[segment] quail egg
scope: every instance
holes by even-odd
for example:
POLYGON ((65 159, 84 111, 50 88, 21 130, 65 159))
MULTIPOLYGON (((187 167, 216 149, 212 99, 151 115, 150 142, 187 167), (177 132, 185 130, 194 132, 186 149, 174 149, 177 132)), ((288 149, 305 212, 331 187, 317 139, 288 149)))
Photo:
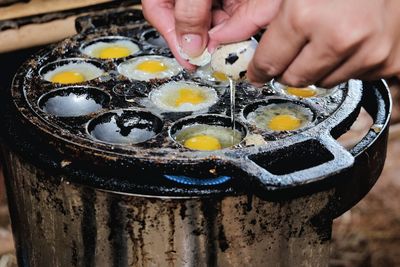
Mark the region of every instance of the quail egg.
POLYGON ((85 46, 81 49, 83 53, 91 57, 103 59, 114 59, 126 57, 136 53, 141 50, 140 49, 137 44, 130 40, 126 38, 110 37, 106 37, 85 46))
POLYGON ((249 64, 254 54, 258 44, 254 39, 252 39, 247 41, 223 45, 219 47, 213 52, 211 60, 211 66, 213 70, 222 73, 231 78, 235 80, 242 79, 244 78, 247 71, 248 64, 249 64))
MULTIPOLYGON (((103 74, 103 70, 90 63, 81 61, 83 62, 73 62, 58 66, 51 70, 43 74, 43 80, 49 81, 53 83, 66 84, 74 84, 81 83, 97 78, 103 74)), ((58 63, 49 63, 55 65, 58 63)))
POLYGON ((251 123, 258 127, 258 128, 276 132, 287 131, 292 131, 300 129, 311 123, 313 119, 313 113, 310 109, 300 105, 288 102, 282 103, 273 103, 266 105, 262 105, 247 115, 247 120, 251 123))
POLYGON ((185 147, 194 150, 201 150, 206 151, 217 150, 230 147, 239 144, 243 138, 242 133, 237 130, 233 130, 232 128, 216 125, 200 124, 195 124, 186 127, 176 133, 175 138, 176 141, 181 144, 185 147))
POLYGON ((122 63, 118 67, 118 72, 124 76, 128 78, 133 80, 148 81, 154 79, 161 79, 170 78, 177 75, 182 72, 182 68, 175 59, 161 56, 153 55, 149 55, 147 56, 142 56, 134 58, 122 63))
POLYGON ((275 82, 272 83, 272 87, 276 90, 280 92, 283 92, 284 94, 294 96, 300 98, 305 98, 322 97, 332 93, 336 91, 337 87, 330 89, 321 88, 316 86, 312 85, 305 87, 300 87, 302 88, 287 86, 282 84, 275 81, 275 82))
POLYGON ((207 108, 213 105, 218 101, 218 97, 216 91, 212 88, 198 85, 194 83, 190 82, 185 82, 182 81, 178 82, 170 82, 165 84, 154 90, 150 94, 150 98, 153 103, 158 107, 164 110, 175 112, 180 112, 195 111, 207 108))

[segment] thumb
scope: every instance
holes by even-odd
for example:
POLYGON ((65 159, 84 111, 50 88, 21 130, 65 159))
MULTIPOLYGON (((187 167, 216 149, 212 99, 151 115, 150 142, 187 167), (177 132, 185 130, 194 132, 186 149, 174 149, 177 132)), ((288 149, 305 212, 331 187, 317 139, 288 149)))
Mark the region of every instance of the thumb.
POLYGON ((206 47, 208 42, 208 31, 210 28, 212 16, 211 14, 212 4, 212 0, 175 0, 175 29, 178 39, 178 41, 184 53, 192 57, 200 56, 206 47))
POLYGON ((209 47, 212 49, 221 44, 231 43, 246 40, 255 34, 270 23, 278 12, 282 0, 255 0, 253 1, 247 1, 237 8, 234 11, 229 18, 225 19, 222 23, 216 26, 209 31, 209 47))

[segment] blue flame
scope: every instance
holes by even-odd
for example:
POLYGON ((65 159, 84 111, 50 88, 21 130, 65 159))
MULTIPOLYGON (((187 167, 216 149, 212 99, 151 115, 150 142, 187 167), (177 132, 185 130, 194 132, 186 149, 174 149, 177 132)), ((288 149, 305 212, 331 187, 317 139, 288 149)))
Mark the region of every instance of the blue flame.
POLYGON ((221 176, 214 178, 196 178, 184 176, 166 175, 164 175, 164 177, 172 181, 183 184, 187 185, 206 186, 218 185, 226 182, 230 180, 232 178, 228 176, 221 176))

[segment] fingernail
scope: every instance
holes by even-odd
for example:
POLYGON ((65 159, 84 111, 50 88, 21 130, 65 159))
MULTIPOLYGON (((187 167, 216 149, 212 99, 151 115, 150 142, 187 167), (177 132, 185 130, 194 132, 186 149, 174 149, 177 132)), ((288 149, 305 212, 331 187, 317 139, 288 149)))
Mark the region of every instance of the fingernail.
POLYGON ((200 35, 196 34, 186 34, 182 36, 182 40, 181 44, 183 52, 192 57, 198 56, 202 54, 203 50, 204 50, 202 46, 203 46, 202 38, 200 35))

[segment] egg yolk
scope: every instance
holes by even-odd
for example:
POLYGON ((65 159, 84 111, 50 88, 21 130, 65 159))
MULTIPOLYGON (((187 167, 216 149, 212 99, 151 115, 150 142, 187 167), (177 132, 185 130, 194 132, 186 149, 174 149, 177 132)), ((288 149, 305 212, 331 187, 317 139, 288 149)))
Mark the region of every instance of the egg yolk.
POLYGON ((156 73, 164 71, 168 69, 167 65, 162 62, 154 60, 148 60, 140 63, 136 66, 136 70, 139 70, 143 72, 152 73, 156 73))
POLYGON ((268 128, 275 131, 289 131, 298 129, 301 125, 301 120, 296 117, 292 115, 278 115, 274 117, 268 122, 268 128))
POLYGON ((100 55, 98 57, 102 59, 110 59, 126 57, 130 55, 131 53, 131 52, 128 48, 120 46, 115 46, 111 47, 108 47, 100 50, 98 54, 100 55))
POLYGON ((80 83, 85 81, 85 79, 84 75, 78 72, 74 71, 64 71, 56 74, 51 78, 51 82, 56 83, 65 84, 69 84, 80 83))
POLYGON ((187 103, 194 104, 198 104, 204 102, 205 99, 202 93, 197 90, 195 90, 191 88, 181 88, 179 91, 179 96, 175 101, 175 106, 179 107, 181 105, 187 103))
POLYGON ((207 151, 214 150, 218 150, 222 148, 220 143, 218 139, 212 136, 206 135, 197 135, 199 136, 195 136, 188 139, 184 142, 184 146, 187 148, 195 150, 202 150, 207 151))
POLYGON ((315 89, 308 87, 304 88, 288 87, 287 87, 286 91, 290 94, 296 96, 306 98, 315 96, 317 93, 315 89))
POLYGON ((216 71, 212 73, 212 77, 219 81, 227 81, 228 79, 228 78, 225 74, 221 72, 216 71))

